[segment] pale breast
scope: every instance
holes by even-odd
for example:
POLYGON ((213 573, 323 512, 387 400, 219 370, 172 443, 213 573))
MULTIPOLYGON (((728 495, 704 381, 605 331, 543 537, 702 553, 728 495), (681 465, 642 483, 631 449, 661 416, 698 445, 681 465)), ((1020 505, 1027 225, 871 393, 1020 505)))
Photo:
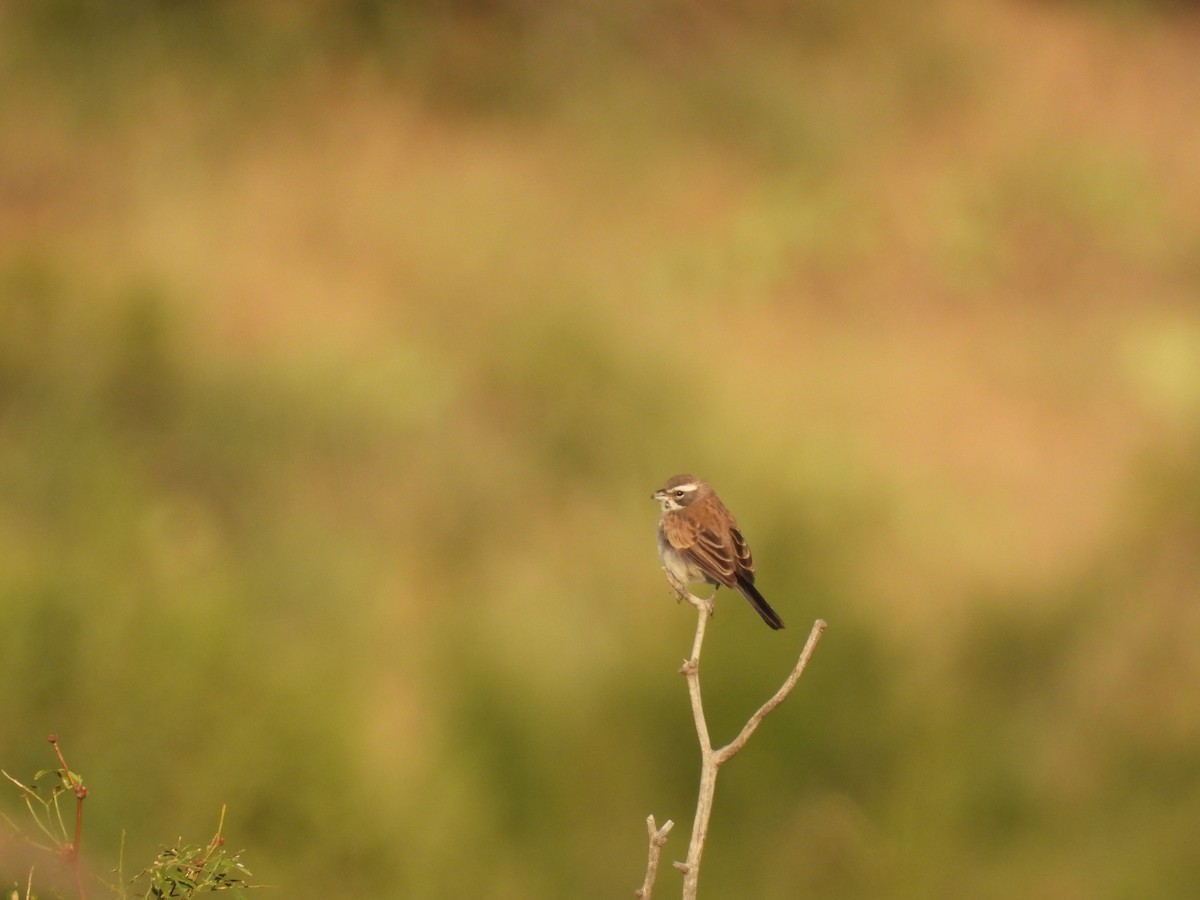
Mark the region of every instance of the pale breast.
POLYGON ((674 548, 667 540, 660 525, 658 532, 658 544, 660 556, 663 564, 673 578, 684 584, 702 581, 706 580, 704 573, 685 556, 674 548))

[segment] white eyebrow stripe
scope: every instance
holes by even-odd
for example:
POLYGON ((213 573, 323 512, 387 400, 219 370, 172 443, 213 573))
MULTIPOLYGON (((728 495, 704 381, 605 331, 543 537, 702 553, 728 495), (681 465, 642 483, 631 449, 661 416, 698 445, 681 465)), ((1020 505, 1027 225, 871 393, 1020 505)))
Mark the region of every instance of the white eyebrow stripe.
POLYGON ((696 483, 687 483, 689 484, 677 485, 673 490, 680 490, 688 492, 693 492, 698 490, 699 485, 696 483))

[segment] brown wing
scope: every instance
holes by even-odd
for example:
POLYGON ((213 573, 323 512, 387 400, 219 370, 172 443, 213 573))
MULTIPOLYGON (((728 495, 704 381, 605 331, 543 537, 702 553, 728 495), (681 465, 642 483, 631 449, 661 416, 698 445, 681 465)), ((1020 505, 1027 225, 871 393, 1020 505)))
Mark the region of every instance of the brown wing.
MULTIPOLYGON (((722 540, 721 536, 711 529, 701 527, 692 520, 679 515, 667 516, 664 522, 664 534, 671 545, 714 581, 730 588, 736 588, 736 576, 739 570, 741 550, 746 547, 739 534, 736 540, 722 540)), ((744 550, 747 558, 750 551, 744 550)))
POLYGON ((734 525, 730 531, 731 542, 735 552, 737 569, 735 574, 739 574, 750 584, 754 584, 754 564, 751 552, 739 529, 734 525))

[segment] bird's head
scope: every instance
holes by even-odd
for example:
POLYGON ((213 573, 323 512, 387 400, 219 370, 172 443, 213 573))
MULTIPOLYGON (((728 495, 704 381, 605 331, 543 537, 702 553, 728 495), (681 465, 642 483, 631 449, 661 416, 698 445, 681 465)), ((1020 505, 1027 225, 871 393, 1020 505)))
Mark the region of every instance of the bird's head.
POLYGON ((661 488, 654 492, 652 498, 658 501, 663 512, 676 511, 684 508, 711 492, 711 488, 702 480, 687 474, 681 474, 670 478, 661 488))

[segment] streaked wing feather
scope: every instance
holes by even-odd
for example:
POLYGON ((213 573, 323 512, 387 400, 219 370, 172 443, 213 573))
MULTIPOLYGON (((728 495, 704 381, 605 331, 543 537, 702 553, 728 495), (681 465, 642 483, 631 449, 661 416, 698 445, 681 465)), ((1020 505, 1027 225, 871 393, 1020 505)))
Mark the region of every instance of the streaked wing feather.
POLYGON ((740 530, 736 526, 731 529, 731 538, 737 558, 737 571, 748 581, 753 585, 754 579, 754 564, 751 552, 740 530))
POLYGON ((720 537, 711 530, 705 529, 697 532, 695 542, 683 551, 708 574, 727 587, 735 587, 736 564, 732 549, 721 541, 720 537))

